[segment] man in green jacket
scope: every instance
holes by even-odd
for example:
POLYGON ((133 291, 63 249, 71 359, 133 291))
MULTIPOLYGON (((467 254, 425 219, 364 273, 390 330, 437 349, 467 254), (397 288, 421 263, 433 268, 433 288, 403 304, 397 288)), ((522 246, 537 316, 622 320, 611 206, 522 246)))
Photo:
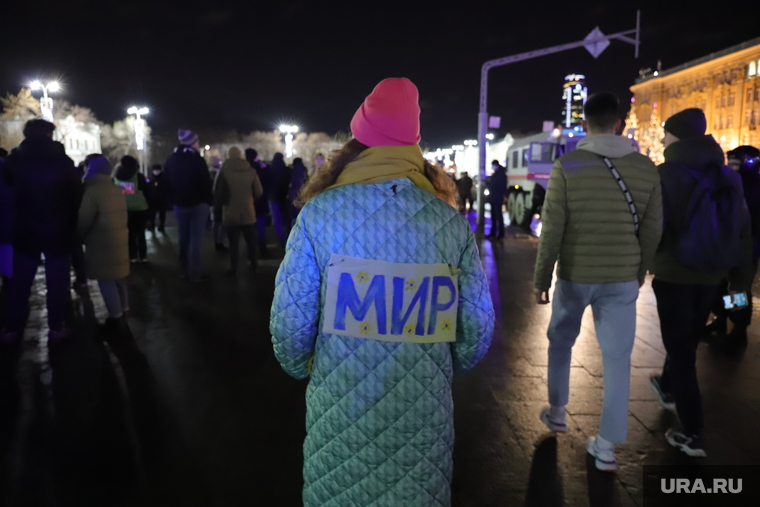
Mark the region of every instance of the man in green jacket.
POLYGON ((586 450, 596 458, 596 468, 608 471, 615 470, 614 444, 625 442, 627 433, 628 404, 630 381, 630 356, 634 343, 636 320, 636 300, 654 256, 662 233, 662 207, 659 175, 653 162, 636 151, 630 139, 616 135, 620 130, 618 98, 608 92, 590 96, 584 108, 587 138, 578 143, 577 149, 559 158, 553 166, 542 212, 543 229, 539 242, 534 282, 538 304, 548 304, 555 264, 559 259, 558 280, 555 288, 551 322, 548 329, 549 347, 548 383, 550 406, 541 413, 541 419, 551 430, 565 432, 565 407, 568 402, 571 352, 579 331, 585 307, 592 305, 597 336, 603 357, 604 399, 599 435, 589 440, 586 450))

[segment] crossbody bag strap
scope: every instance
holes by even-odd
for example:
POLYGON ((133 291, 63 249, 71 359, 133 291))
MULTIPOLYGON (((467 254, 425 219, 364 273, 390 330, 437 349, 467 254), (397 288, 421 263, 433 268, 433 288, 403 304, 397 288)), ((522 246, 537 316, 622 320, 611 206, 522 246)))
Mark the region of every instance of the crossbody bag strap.
POLYGON ((628 205, 630 213, 631 213, 633 220, 635 232, 637 236, 639 235, 640 219, 635 202, 624 180, 612 162, 608 157, 602 157, 602 159, 619 186, 628 205))

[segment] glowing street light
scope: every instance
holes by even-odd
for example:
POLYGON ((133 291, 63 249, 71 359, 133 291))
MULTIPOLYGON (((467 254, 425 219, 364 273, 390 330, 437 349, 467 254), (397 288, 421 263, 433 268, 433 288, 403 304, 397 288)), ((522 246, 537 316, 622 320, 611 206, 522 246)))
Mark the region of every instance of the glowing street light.
POLYGON ((284 136, 286 149, 285 157, 290 159, 293 155, 293 144, 294 134, 298 132, 299 128, 295 125, 280 125, 279 130, 284 136))
POLYGON ((48 92, 52 93, 60 90, 60 84, 56 81, 52 81, 44 85, 40 80, 36 80, 30 83, 30 88, 34 91, 42 90, 43 96, 40 100, 40 106, 43 119, 53 123, 53 100, 48 96, 48 92))
POLYGON ((146 171, 145 162, 145 120, 140 117, 143 115, 147 115, 150 110, 146 107, 131 106, 127 111, 128 114, 135 115, 134 126, 136 146, 139 153, 140 170, 144 175, 146 171))

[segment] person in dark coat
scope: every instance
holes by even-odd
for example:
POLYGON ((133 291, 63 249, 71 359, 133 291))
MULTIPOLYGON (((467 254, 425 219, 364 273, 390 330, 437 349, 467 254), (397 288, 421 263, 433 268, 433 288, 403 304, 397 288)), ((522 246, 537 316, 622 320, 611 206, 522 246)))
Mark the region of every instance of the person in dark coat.
POLYGON ((275 229, 282 245, 285 245, 290 232, 290 204, 288 201, 288 196, 290 184, 291 171, 286 165, 284 161, 284 155, 281 153, 275 153, 271 167, 271 184, 269 198, 271 208, 273 215, 275 229))
POLYGON ((256 226, 257 228, 257 240, 261 258, 265 259, 270 257, 267 246, 266 237, 266 229, 271 220, 268 195, 271 190, 271 180, 270 169, 265 162, 260 160, 255 149, 249 148, 245 150, 245 158, 255 170, 261 183, 263 190, 263 194, 254 201, 255 211, 257 218, 256 226))
POLYGON ((698 344, 714 303, 721 294, 721 280, 728 278, 732 291, 743 292, 748 291, 752 281, 752 233, 749 213, 741 195, 741 177, 725 166, 725 156, 720 146, 711 135, 706 135, 707 120, 702 109, 690 108, 673 115, 665 122, 664 153, 665 162, 659 166, 662 186, 663 218, 663 235, 656 254, 652 271, 655 276, 652 285, 656 298, 663 344, 667 354, 662 374, 650 376, 650 383, 663 407, 677 412, 680 427, 669 430, 664 434, 669 444, 692 457, 707 456, 703 431, 705 423, 696 365, 698 344), (737 229, 738 251, 729 253, 737 256, 737 264, 731 269, 702 269, 685 263, 679 249, 680 240, 696 227, 691 221, 702 219, 700 214, 688 216, 689 204, 695 191, 701 191, 699 186, 715 188, 719 184, 723 189, 733 187, 733 191, 725 193, 739 211, 737 229))
POLYGON ((135 158, 128 155, 121 159, 120 164, 115 173, 114 181, 121 189, 127 201, 129 241, 129 254, 131 263, 147 263, 147 245, 145 236, 151 197, 148 183, 144 175, 139 172, 139 163, 135 158))
POLYGON ((488 200, 491 206, 491 214, 492 224, 491 231, 488 237, 493 238, 500 239, 504 237, 504 223, 502 209, 507 190, 507 183, 506 168, 499 163, 497 159, 492 161, 493 174, 490 179, 488 186, 489 195, 488 200))
MULTIPOLYGON (((760 150, 751 146, 740 146, 727 153, 728 165, 740 175, 746 203, 749 211, 751 224, 753 249, 752 262, 752 281, 756 277, 760 255, 760 150)), ((715 333, 722 338, 723 344, 731 348, 741 348, 747 344, 747 329, 751 322, 753 303, 753 296, 750 287, 747 293, 748 305, 735 311, 730 311, 725 308, 722 296, 729 293, 728 280, 724 280, 720 294, 716 301, 713 312, 717 318, 708 326, 708 332, 715 333), (730 318, 733 324, 733 330, 726 336, 727 322, 730 318)))
POLYGON ((149 203, 150 206, 148 224, 148 228, 154 235, 156 230, 163 233, 165 229, 167 201, 165 185, 163 182, 163 173, 161 164, 153 164, 151 174, 148 179, 148 184, 150 188, 150 193, 151 199, 149 203), (155 220, 158 218, 158 226, 155 220))
POLYGON ((308 170, 304 164, 302 158, 296 158, 293 162, 291 178, 288 199, 291 205, 290 209, 291 213, 291 228, 301 209, 298 205, 296 205, 301 189, 308 178, 308 170))
POLYGON ((19 341, 27 318, 29 296, 42 255, 45 259, 49 337, 55 341, 66 337, 70 334, 64 323, 65 310, 70 284, 71 252, 74 245, 77 216, 82 194, 81 175, 70 158, 66 156, 63 145, 52 140, 55 125, 45 120, 35 119, 27 122, 24 129, 25 140, 5 159, 3 167, 3 178, 13 189, 14 200, 13 247, 14 251, 13 272, 8 295, 8 316, 3 334, 4 341, 19 341))
POLYGON ((12 188, 6 183, 2 177, 2 170, 4 158, 9 154, 6 150, 0 148, 0 277, 2 277, 2 295, 6 294, 9 280, 12 275, 12 268, 13 250, 12 246, 14 201, 12 188))
POLYGON ((471 195, 473 184, 473 180, 469 176, 467 172, 463 172, 461 178, 456 182, 460 199, 460 211, 466 213, 468 208, 468 203, 469 201, 471 210, 473 207, 473 203, 471 195))
POLYGON ((198 135, 188 130, 180 130, 178 134, 180 144, 175 149, 164 165, 164 175, 168 200, 173 203, 179 231, 179 255, 181 277, 196 281, 206 278, 201 274, 203 236, 209 215, 209 208, 213 201, 212 185, 207 164, 199 154, 200 144, 198 135))

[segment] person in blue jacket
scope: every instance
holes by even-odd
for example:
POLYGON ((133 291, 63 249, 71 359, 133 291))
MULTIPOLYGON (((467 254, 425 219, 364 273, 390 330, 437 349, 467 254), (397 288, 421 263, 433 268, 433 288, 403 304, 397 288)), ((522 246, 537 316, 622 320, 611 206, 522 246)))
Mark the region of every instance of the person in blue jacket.
POLYGON ((303 502, 305 506, 385 505, 422 507, 451 505, 453 431, 452 374, 470 369, 482 359, 489 347, 494 326, 494 310, 475 239, 467 220, 456 211, 456 187, 448 176, 425 161, 420 150, 418 90, 407 78, 383 80, 366 99, 351 121, 353 138, 332 158, 329 168, 308 180, 301 194, 302 207, 287 245, 286 254, 277 275, 270 325, 275 355, 286 372, 297 379, 308 378, 303 502))

